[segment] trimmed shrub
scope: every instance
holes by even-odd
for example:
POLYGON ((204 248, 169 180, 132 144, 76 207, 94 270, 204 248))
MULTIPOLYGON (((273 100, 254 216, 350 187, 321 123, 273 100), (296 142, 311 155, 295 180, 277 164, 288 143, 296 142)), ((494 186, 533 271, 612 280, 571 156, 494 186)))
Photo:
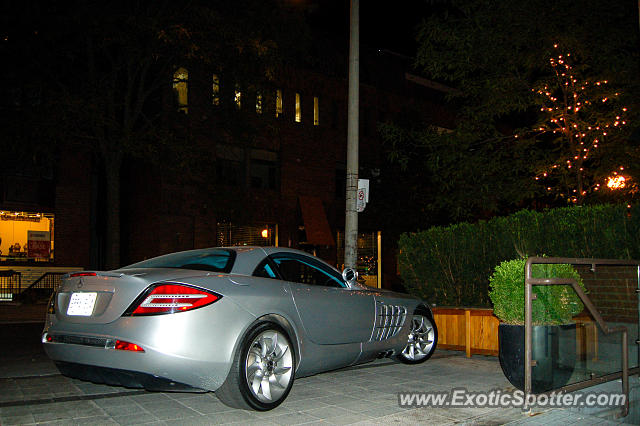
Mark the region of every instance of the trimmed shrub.
POLYGON ((541 212, 522 210, 512 215, 479 222, 474 224, 462 223, 444 227, 434 227, 424 231, 401 235, 399 243, 399 267, 400 275, 407 290, 431 303, 448 306, 490 306, 488 294, 488 279, 497 265, 506 260, 543 254, 556 257, 640 259, 640 204, 627 209, 626 205, 597 205, 589 206, 560 208, 541 212))
MULTIPOLYGON (((516 260, 505 261, 498 265, 489 280, 490 284, 489 296, 493 304, 495 315, 503 322, 510 324, 524 325, 524 288, 526 259, 514 259, 516 260)), ((584 307, 576 293, 567 285, 546 285, 544 286, 533 286, 534 292, 537 296, 536 300, 532 301, 532 325, 556 325, 569 323, 572 317, 581 312, 584 307)), ((572 265, 562 264, 533 264, 532 269, 532 278, 575 278, 584 291, 585 289, 582 279, 572 265)))

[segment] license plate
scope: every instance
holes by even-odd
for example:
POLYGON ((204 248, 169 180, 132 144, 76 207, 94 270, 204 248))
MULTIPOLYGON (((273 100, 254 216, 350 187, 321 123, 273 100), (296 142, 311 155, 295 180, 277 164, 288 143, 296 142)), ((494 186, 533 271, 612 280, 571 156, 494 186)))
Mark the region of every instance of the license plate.
POLYGON ((72 316, 90 316, 93 312, 94 307, 97 296, 97 292, 81 292, 79 293, 73 293, 71 297, 67 311, 67 315, 72 316))

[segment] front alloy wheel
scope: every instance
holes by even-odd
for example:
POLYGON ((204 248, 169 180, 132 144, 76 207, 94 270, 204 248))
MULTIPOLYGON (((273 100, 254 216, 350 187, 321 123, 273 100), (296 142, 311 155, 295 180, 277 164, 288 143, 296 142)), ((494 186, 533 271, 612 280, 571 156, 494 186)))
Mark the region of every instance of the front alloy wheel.
POLYGON ((412 364, 417 364, 425 361, 430 358, 435 350, 437 343, 437 329, 432 317, 422 313, 416 313, 412 316, 407 344, 403 350, 396 358, 403 363, 412 364))

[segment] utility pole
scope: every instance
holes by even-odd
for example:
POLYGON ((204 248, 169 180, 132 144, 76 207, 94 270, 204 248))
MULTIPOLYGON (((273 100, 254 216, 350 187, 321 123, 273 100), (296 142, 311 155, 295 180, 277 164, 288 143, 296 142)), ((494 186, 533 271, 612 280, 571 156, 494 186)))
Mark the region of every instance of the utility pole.
POLYGON ((358 214, 357 207, 359 140, 358 136, 359 118, 359 0, 350 0, 350 31, 349 64, 348 121, 347 146, 346 200, 345 221, 345 252, 344 261, 345 267, 356 269, 357 261, 358 214))

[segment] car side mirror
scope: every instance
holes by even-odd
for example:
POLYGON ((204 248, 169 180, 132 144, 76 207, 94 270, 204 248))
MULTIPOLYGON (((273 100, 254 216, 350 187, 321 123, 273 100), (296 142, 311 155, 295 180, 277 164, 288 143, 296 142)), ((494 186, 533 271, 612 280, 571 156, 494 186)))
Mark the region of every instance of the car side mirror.
POLYGON ((358 274, 357 273, 354 269, 350 268, 345 268, 342 273, 342 276, 345 282, 351 286, 353 286, 355 283, 357 279, 358 274))

